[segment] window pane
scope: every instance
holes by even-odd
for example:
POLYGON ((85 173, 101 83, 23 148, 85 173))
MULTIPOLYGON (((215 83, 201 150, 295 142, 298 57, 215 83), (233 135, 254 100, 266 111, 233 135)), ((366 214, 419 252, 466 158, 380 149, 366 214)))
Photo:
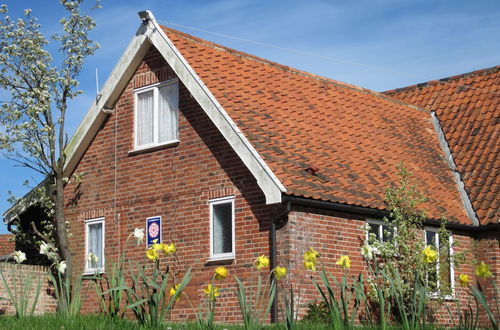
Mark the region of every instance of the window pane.
POLYGON ((159 131, 159 143, 163 142, 176 139, 177 137, 178 115, 178 83, 172 83, 159 88, 159 105, 158 103, 159 111, 158 115, 159 125, 158 127, 159 131))
POLYGON ((226 203, 220 204, 213 205, 213 254, 229 253, 233 252, 232 249, 232 203, 226 203))
POLYGON ((394 236, 394 230, 392 227, 386 226, 384 225, 382 229, 383 229, 383 234, 382 232, 383 237, 382 238, 383 242, 388 242, 392 240, 394 236))
POLYGON ((153 90, 137 94, 137 144, 138 146, 150 144, 154 142, 153 138, 154 130, 154 113, 153 94, 153 90))
POLYGON ((379 229, 380 225, 372 223, 368 223, 369 227, 368 236, 369 238, 373 236, 373 235, 378 239, 380 239, 379 229))
POLYGON ((89 268, 95 268, 93 267, 102 268, 103 264, 102 263, 103 256, 102 241, 102 223, 98 223, 94 224, 89 224, 89 238, 88 236, 89 249, 88 254, 92 253, 98 257, 98 261, 95 266, 89 263, 89 268))
POLYGON ((437 251, 436 242, 436 237, 437 233, 432 231, 426 231, 426 245, 430 245, 434 247, 437 251))

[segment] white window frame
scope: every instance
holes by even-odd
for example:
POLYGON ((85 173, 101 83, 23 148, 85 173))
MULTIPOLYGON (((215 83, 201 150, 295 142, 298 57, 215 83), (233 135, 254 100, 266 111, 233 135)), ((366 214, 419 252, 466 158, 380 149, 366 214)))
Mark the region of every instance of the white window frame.
POLYGON ((84 261, 85 263, 84 270, 84 274, 94 274, 97 272, 104 273, 105 269, 105 217, 96 218, 85 220, 85 257, 84 261), (93 268, 88 259, 89 251, 89 225, 96 224, 101 222, 102 226, 102 233, 101 237, 102 243, 102 256, 97 256, 102 262, 103 267, 97 268, 93 268))
POLYGON ((134 147, 133 151, 137 151, 147 149, 175 144, 179 142, 178 135, 179 137, 179 130, 178 115, 179 113, 178 104, 175 110, 177 113, 177 127, 175 137, 174 139, 162 142, 158 142, 159 136, 159 111, 158 107, 159 99, 159 88, 160 88, 166 85, 173 84, 177 84, 177 93, 179 93, 178 79, 174 78, 166 81, 134 89, 134 147), (153 142, 149 144, 142 145, 138 145, 138 117, 137 119, 138 113, 137 109, 138 101, 138 95, 149 91, 153 91, 153 120, 154 124, 153 131, 153 142))
MULTIPOLYGON (((455 298, 455 278, 454 267, 453 262, 450 261, 450 282, 451 294, 445 295, 440 295, 440 284, 439 273, 440 261, 439 263, 440 254, 438 250, 438 258, 436 262, 438 278, 437 285, 437 292, 431 292, 430 296, 434 298, 453 299, 455 298)), ((436 245, 439 250, 439 234, 440 228, 438 227, 424 226, 424 242, 427 247, 427 231, 436 233, 436 245)), ((450 231, 448 231, 449 235, 449 257, 452 258, 453 254, 453 233, 450 231)))
MULTIPOLYGON (((377 237, 380 242, 383 243, 384 243, 383 238, 383 226, 387 226, 389 225, 385 222, 381 220, 373 219, 366 219, 367 230, 366 231, 366 242, 369 242, 369 238, 370 232, 368 226, 370 224, 380 225, 379 230, 377 237)), ((395 227, 393 227, 393 235, 394 237, 397 233, 397 231, 395 227)))
POLYGON ((228 260, 235 259, 236 254, 235 249, 235 196, 229 196, 225 197, 209 200, 210 214, 209 223, 210 221, 210 256, 209 261, 222 260, 228 260), (231 213, 232 215, 231 223, 232 227, 232 252, 228 253, 224 253, 214 254, 213 249, 214 246, 213 241, 214 237, 213 236, 214 232, 213 227, 213 207, 216 205, 225 204, 227 203, 231 203, 232 211, 231 213))

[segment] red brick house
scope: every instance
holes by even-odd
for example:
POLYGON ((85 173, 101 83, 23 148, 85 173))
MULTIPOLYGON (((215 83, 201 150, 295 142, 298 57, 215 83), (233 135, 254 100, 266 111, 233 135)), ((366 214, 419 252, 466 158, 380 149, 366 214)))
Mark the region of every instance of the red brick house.
MULTIPOLYGON (((307 272, 302 268, 302 254, 311 246, 320 251, 325 266, 335 274, 341 273, 334 263, 341 254, 351 256, 353 274, 366 270, 359 250, 366 237, 366 223, 380 229, 382 217, 387 214, 383 188, 398 181, 396 166, 403 161, 416 178, 429 201, 424 205, 428 211, 427 231, 435 232, 443 215, 449 220, 448 227, 460 249, 470 250, 468 264, 459 270, 451 270, 452 282, 458 272, 473 275, 472 259, 489 262, 496 277, 500 272, 498 192, 498 136, 499 74, 498 67, 441 82, 420 85, 383 94, 318 76, 218 45, 157 24, 150 12, 144 12, 143 22, 68 146, 67 174, 87 173, 80 184, 70 183, 67 187, 67 218, 70 222, 75 263, 84 273, 93 271, 85 262, 88 251, 97 253, 102 263, 113 260, 125 249, 128 258, 145 262, 144 247, 123 246, 132 229, 161 218, 160 233, 164 242, 176 242, 181 270, 191 266, 195 275, 186 292, 196 302, 203 296, 202 287, 208 283, 215 267, 224 263, 232 274, 248 280, 252 272, 251 265, 257 256, 264 254, 272 256, 272 263, 288 267, 287 281, 295 286, 301 286, 300 307, 318 297, 307 272)), ((236 297, 230 290, 221 295, 218 321, 240 322, 236 297)), ((25 202, 6 212, 4 221, 9 222, 30 209, 25 202)), ((180 304, 173 315, 177 320, 193 316, 190 306, 180 304)), ((90 290, 83 303, 88 312, 97 308, 90 290)), ((453 296, 461 300, 466 294, 457 286, 453 296)), ((228 281, 221 288, 234 288, 234 283, 228 281)))

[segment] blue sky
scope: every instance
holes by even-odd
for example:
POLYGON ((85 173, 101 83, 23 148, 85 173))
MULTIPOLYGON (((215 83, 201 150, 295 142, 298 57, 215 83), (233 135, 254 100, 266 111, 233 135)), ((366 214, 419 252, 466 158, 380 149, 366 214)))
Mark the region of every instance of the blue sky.
MULTIPOLYGON (((379 91, 395 88, 493 66, 500 64, 500 1, 488 1, 432 0, 428 1, 396 0, 322 1, 318 0, 258 1, 185 1, 155 0, 143 1, 121 0, 102 0, 103 8, 93 12, 97 26, 91 37, 101 44, 101 49, 89 59, 80 78, 83 94, 73 101, 68 119, 68 134, 72 134, 85 114, 95 96, 95 69, 99 70, 101 87, 140 24, 137 11, 150 9, 161 24, 168 22, 297 50, 302 52, 320 55, 329 59, 299 54, 170 25, 193 35, 284 64, 341 81, 379 91), (377 69, 369 67, 381 67, 389 70, 377 69), (351 62, 366 65, 345 64, 351 62)), ((19 16, 24 8, 31 8, 40 21, 43 32, 49 34, 60 31, 58 22, 64 13, 57 0, 36 1, 0 0, 8 5, 12 17, 19 16)), ((9 207, 7 190, 20 197, 28 190, 22 184, 27 177, 36 182, 39 178, 30 170, 13 167, 13 163, 0 156, 0 209, 2 213, 9 207)), ((6 227, 0 223, 0 233, 6 233, 6 227)), ((86 7, 94 4, 93 0, 87 0, 86 7)))

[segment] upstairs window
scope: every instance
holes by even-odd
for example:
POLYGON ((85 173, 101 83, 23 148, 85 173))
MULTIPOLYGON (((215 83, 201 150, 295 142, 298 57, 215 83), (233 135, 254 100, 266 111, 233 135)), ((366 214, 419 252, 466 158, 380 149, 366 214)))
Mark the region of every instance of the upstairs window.
POLYGON ((104 218, 99 218, 95 219, 85 220, 85 247, 86 245, 85 254, 85 273, 103 272, 105 263, 104 248, 105 248, 104 241, 104 236, 105 224, 104 218))
POLYGON ((235 239, 234 216, 234 197, 226 197, 222 198, 216 199, 210 201, 210 260, 233 259, 235 255, 235 239))
POLYGON ((178 108, 179 96, 177 79, 173 79, 165 82, 149 86, 135 90, 135 149, 140 149, 178 142, 178 108))

